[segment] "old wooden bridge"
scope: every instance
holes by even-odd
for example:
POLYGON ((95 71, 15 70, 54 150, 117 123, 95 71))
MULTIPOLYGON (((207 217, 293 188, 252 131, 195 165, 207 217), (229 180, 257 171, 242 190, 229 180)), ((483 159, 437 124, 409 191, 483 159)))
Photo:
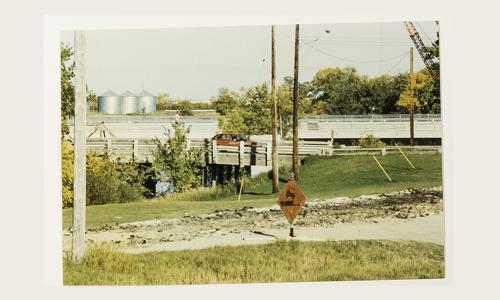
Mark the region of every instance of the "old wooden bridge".
MULTIPOLYGON (((233 145, 218 145, 217 142, 207 139, 194 139, 188 141, 187 147, 199 148, 204 149, 203 163, 210 165, 228 165, 244 167, 251 166, 271 166, 271 143, 257 143, 251 145, 243 142, 233 145)), ((156 141, 152 139, 124 139, 120 138, 100 139, 93 138, 87 140, 87 151, 99 154, 106 154, 112 159, 118 158, 122 161, 133 161, 141 163, 149 162, 153 162, 153 152, 157 147, 156 141)), ((383 155, 398 152, 397 148, 393 146, 389 146, 382 148, 358 148, 354 147, 334 148, 331 142, 317 141, 299 141, 299 155, 302 157, 310 155, 364 155, 379 154, 383 155)), ((278 153, 281 161, 287 161, 291 159, 292 151, 292 143, 287 141, 278 143, 278 153)), ((408 151, 422 153, 435 153, 441 150, 441 146, 417 146, 415 147, 401 147, 408 151)), ((159 140, 164 143, 167 140, 159 140)))

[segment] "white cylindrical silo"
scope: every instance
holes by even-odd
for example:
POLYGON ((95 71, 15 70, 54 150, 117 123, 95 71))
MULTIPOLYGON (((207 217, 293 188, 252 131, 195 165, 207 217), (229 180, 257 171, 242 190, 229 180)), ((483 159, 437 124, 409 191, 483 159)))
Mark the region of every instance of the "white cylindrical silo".
POLYGON ((119 114, 121 111, 121 101, 119 96, 115 93, 110 90, 98 97, 98 111, 102 113, 113 114, 119 114))
POLYGON ((155 112, 156 110, 156 96, 144 90, 142 92, 138 94, 138 112, 143 113, 148 113, 155 112))
POLYGON ((121 113, 123 114, 136 113, 138 112, 138 97, 129 91, 127 91, 120 95, 121 99, 121 113))

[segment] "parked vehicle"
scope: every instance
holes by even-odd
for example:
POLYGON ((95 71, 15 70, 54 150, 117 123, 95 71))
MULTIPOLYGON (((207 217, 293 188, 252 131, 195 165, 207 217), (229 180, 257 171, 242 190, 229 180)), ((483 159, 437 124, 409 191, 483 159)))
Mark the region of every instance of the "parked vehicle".
POLYGON ((239 146, 240 142, 240 141, 244 141, 245 145, 255 145, 258 143, 254 141, 251 141, 247 135, 242 134, 224 133, 220 133, 222 134, 217 134, 211 139, 217 141, 217 145, 234 146, 239 146))

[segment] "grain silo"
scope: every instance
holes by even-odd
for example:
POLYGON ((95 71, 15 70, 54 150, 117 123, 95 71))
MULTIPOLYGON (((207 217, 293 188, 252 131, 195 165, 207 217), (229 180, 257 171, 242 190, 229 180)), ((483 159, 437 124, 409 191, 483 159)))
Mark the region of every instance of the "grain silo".
POLYGON ((120 97, 116 94, 110 90, 98 97, 98 112, 110 114, 119 114, 121 111, 121 104, 120 97))
POLYGON ((120 95, 121 97, 121 113, 123 114, 136 113, 138 112, 138 97, 129 91, 127 91, 120 95))
POLYGON ((138 112, 144 113, 148 113, 155 112, 156 110, 156 96, 144 90, 142 92, 138 94, 138 112))

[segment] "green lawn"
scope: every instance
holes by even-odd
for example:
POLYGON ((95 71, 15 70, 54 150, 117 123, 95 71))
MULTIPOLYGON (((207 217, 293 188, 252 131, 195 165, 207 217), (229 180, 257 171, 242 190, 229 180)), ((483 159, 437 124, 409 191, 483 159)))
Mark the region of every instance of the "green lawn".
POLYGON ((188 250, 168 252, 156 252, 137 255, 126 254, 115 252, 108 248, 89 248, 82 263, 73 263, 67 256, 64 261, 64 285, 144 285, 234 283, 281 282, 356 280, 413 279, 444 278, 444 246, 428 243, 367 240, 359 241, 337 241, 315 242, 280 241, 264 245, 229 247, 217 247, 199 250, 188 250))
MULTIPOLYGON (((408 187, 419 188, 438 186, 442 186, 442 163, 440 154, 433 155, 408 155, 418 169, 412 170, 402 156, 396 155, 378 156, 379 160, 394 181, 388 181, 371 156, 308 157, 301 168, 300 185, 308 200, 323 199, 338 196, 349 196, 397 191, 408 187)), ((275 204, 278 196, 270 193, 271 185, 269 180, 265 180, 252 187, 248 187, 238 203, 236 194, 214 201, 171 201, 167 199, 149 200, 124 204, 113 204, 87 207, 87 227, 91 228, 106 224, 111 224, 153 219, 157 218, 180 217, 186 214, 207 213, 219 208, 235 208, 244 206, 263 207, 275 204)), ((72 209, 63 209, 63 227, 67 228, 71 225, 72 215, 72 209)), ((281 186, 286 180, 287 176, 283 176, 281 186)))
MULTIPOLYGON (((261 207, 270 206, 276 203, 269 197, 268 199, 249 200, 241 201, 169 201, 164 199, 158 200, 149 200, 130 203, 87 206, 86 213, 87 228, 93 228, 105 224, 110 224, 131 222, 145 220, 164 218, 174 218, 181 217, 186 213, 208 213, 218 208, 234 208, 246 206, 261 207)), ((72 209, 63 209, 63 226, 65 229, 71 226, 72 218, 72 209)))
MULTIPOLYGON (((399 155, 376 156, 393 181, 389 182, 374 160, 371 156, 340 156, 326 157, 314 156, 306 158, 300 170, 300 187, 308 199, 323 199, 336 196, 350 196, 374 193, 380 193, 404 189, 409 187, 422 188, 442 185, 442 163, 440 154, 431 155, 425 154, 418 155, 408 155, 416 169, 412 169, 403 157, 399 155)), ((250 191, 256 194, 267 194, 271 189, 270 180, 254 186, 250 191)), ((282 187, 290 173, 287 177, 280 178, 282 187)), ((244 199, 253 198, 248 195, 244 199)))

